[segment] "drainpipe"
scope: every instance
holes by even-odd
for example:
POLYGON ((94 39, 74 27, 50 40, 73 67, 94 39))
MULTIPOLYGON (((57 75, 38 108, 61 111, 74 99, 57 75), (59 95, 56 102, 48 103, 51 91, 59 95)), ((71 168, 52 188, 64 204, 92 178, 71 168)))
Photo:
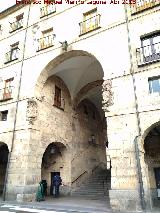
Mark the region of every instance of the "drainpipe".
POLYGON ((22 74, 24 62, 25 51, 26 45, 27 33, 29 21, 29 17, 30 13, 31 3, 29 5, 27 20, 26 28, 25 33, 23 48, 22 51, 23 49, 22 59, 20 75, 19 83, 18 88, 18 92, 16 102, 16 108, 14 121, 13 128, 12 141, 11 145, 11 149, 8 155, 7 167, 6 168, 5 178, 3 192, 3 201, 7 200, 6 199, 6 191, 8 176, 9 172, 9 168, 11 159, 11 156, 13 149, 14 142, 15 136, 16 127, 17 119, 18 106, 20 99, 20 93, 22 77, 22 74))
POLYGON ((139 182, 139 186, 140 198, 141 206, 142 210, 146 211, 144 210, 146 210, 146 205, 144 195, 143 179, 142 176, 141 165, 139 155, 140 157, 139 151, 137 138, 139 137, 137 135, 134 140, 135 150, 136 160, 137 164, 138 178, 139 182))
POLYGON ((137 138, 140 136, 141 136, 141 131, 140 118, 138 108, 138 103, 136 90, 136 86, 134 74, 133 58, 131 46, 130 33, 129 27, 129 23, 127 11, 127 7, 128 6, 124 5, 125 13, 126 24, 127 28, 128 40, 128 47, 130 59, 130 64, 131 66, 130 71, 132 78, 134 92, 135 102, 136 115, 137 119, 137 123, 138 135, 135 137, 134 142, 135 152, 135 156, 137 164, 137 171, 139 186, 139 193, 141 208, 144 212, 146 209, 146 204, 144 194, 144 190, 142 174, 140 158, 140 151, 139 151, 137 138))

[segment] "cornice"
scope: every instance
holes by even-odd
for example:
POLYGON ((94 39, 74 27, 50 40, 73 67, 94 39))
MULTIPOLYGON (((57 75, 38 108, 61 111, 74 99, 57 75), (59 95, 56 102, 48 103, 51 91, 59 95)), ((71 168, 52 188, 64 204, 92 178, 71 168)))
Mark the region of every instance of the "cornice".
POLYGON ((5 17, 9 15, 22 8, 28 4, 14 4, 14 5, 6 9, 1 12, 0 13, 0 20, 5 17))

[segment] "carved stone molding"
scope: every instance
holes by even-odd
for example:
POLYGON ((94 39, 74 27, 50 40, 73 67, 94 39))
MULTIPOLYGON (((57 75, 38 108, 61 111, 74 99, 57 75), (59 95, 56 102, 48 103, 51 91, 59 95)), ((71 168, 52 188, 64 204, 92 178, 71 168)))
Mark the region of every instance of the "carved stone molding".
POLYGON ((38 111, 38 106, 36 100, 34 98, 30 98, 29 100, 28 98, 27 105, 26 120, 30 122, 28 123, 33 125, 35 120, 37 119, 38 111))
POLYGON ((108 112, 108 107, 112 105, 113 105, 113 96, 112 85, 112 81, 110 80, 104 80, 103 84, 102 85, 102 93, 103 91, 102 96, 103 96, 102 105, 103 105, 102 108, 104 111, 104 112, 108 112))

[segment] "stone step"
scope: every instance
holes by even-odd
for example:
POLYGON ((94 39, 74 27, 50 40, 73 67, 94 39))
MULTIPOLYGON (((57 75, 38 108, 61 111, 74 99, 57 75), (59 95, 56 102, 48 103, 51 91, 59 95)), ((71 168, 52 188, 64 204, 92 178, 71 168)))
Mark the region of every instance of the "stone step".
POLYGON ((73 191, 72 190, 72 195, 78 196, 91 197, 98 198, 98 199, 102 197, 106 196, 107 199, 108 194, 109 194, 107 190, 109 190, 111 188, 110 179, 110 174, 103 170, 102 170, 98 172, 100 173, 95 173, 82 185, 78 187, 73 191))

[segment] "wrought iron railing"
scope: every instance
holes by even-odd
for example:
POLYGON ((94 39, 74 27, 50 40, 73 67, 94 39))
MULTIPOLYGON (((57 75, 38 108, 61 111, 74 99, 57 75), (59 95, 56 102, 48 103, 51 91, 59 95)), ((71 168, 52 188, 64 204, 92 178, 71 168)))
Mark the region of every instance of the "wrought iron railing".
POLYGON ((85 20, 85 21, 79 23, 80 27, 80 35, 81 35, 94 30, 100 28, 100 14, 96 15, 90 18, 85 20))
POLYGON ((19 55, 19 48, 15 48, 17 49, 13 49, 6 53, 5 56, 5 63, 7 63, 15 60, 18 59, 19 55))
POLYGON ((39 51, 50 47, 54 45, 54 41, 55 35, 53 34, 51 35, 50 35, 43 37, 39 39, 37 39, 38 44, 37 51, 39 51))
POLYGON ((56 10, 55 4, 49 4, 45 6, 40 8, 40 16, 41 18, 48 15, 53 13, 57 11, 56 10))
POLYGON ((14 23, 10 23, 10 33, 15 31, 23 27, 23 19, 21 19, 21 20, 13 22, 14 23))
POLYGON ((155 6, 160 5, 160 1, 158 0, 137 0, 136 3, 131 5, 131 12, 132 14, 140 12, 147 9, 151 8, 155 6))
POLYGON ((7 87, 0 89, 0 101, 3 101, 8 100, 14 98, 12 97, 13 89, 15 87, 11 86, 8 86, 10 87, 7 87))
POLYGON ((154 43, 156 44, 146 46, 139 48, 136 49, 137 55, 137 60, 138 66, 145 64, 146 64, 158 61, 160 60, 160 43, 154 43))

